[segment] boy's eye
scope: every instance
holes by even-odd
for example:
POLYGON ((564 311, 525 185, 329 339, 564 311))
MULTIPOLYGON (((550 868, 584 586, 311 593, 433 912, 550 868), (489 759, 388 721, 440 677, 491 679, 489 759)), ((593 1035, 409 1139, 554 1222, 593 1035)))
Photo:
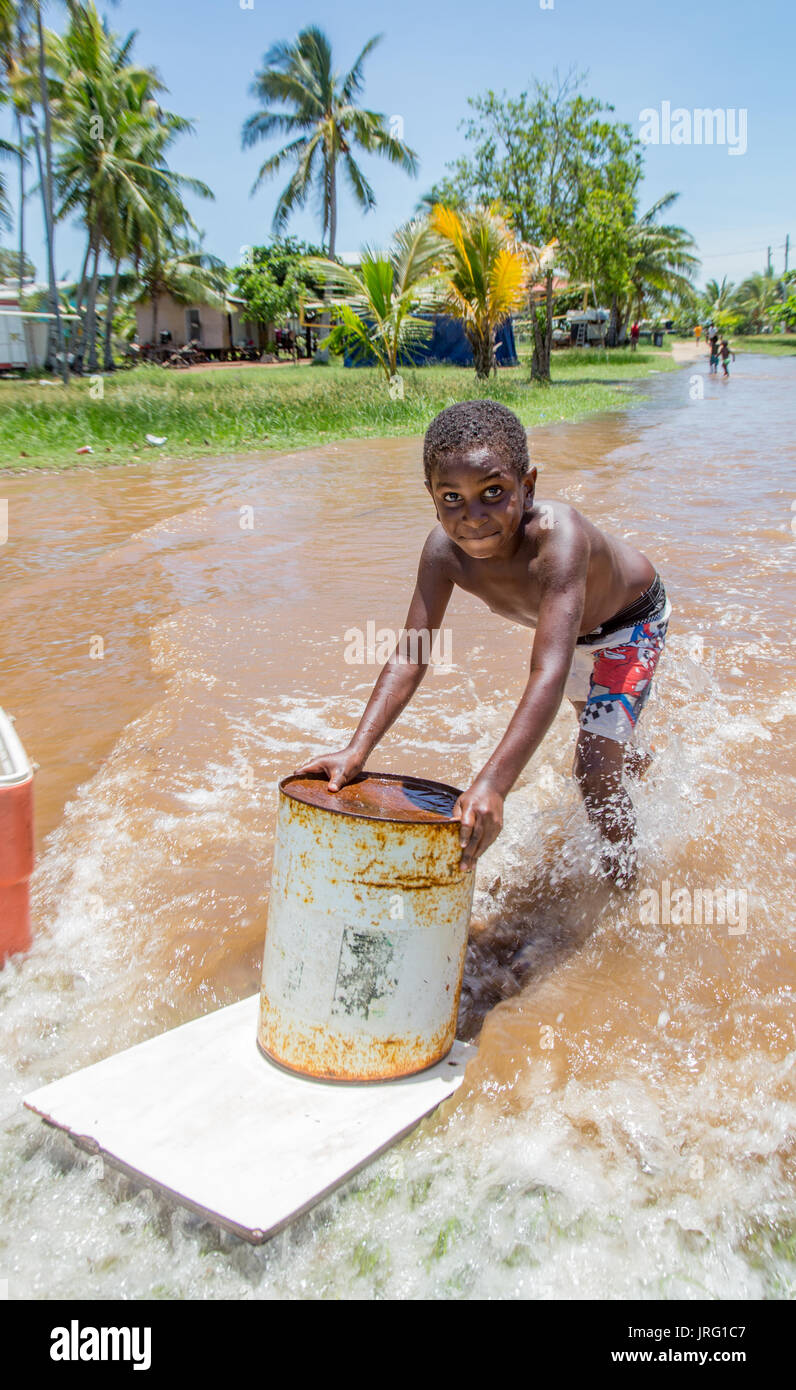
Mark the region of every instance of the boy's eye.
POLYGON ((503 491, 502 487, 499 485, 491 485, 484 490, 483 496, 492 500, 502 495, 503 491))
POLYGON ((443 496, 443 501, 447 503, 454 503, 460 500, 459 494, 452 492, 446 492, 443 496))

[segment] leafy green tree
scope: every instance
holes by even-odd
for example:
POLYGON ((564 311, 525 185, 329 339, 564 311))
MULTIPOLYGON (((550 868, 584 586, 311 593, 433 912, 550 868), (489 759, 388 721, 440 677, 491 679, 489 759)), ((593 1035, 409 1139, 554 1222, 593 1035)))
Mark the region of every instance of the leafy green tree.
POLYGON ((594 287, 595 296, 610 307, 609 344, 621 341, 630 315, 641 317, 661 309, 663 305, 692 299, 694 290, 692 276, 698 265, 693 240, 685 229, 658 221, 660 216, 679 196, 669 192, 642 215, 637 216, 635 194, 626 189, 623 195, 598 188, 590 191, 568 235, 569 259, 581 278, 594 287))
MULTIPOLYGON (((488 204, 497 199, 521 241, 538 246, 558 241, 562 258, 569 264, 578 258, 569 244, 570 230, 582 219, 590 193, 599 189, 620 200, 633 195, 641 173, 641 146, 629 126, 605 118, 614 109, 579 92, 580 80, 571 74, 562 81, 556 78, 554 85, 536 82, 534 90, 513 98, 491 92, 469 100, 475 114, 465 125, 465 134, 473 152, 450 165, 452 187, 469 202, 488 204)), ((553 310, 553 265, 545 271, 542 313, 532 315, 534 338, 532 376, 549 382, 553 310)))
MULTIPOLYGON (((634 202, 627 194, 621 198, 600 187, 589 191, 568 232, 568 259, 585 287, 583 298, 585 308, 591 291, 596 301, 618 306, 630 293, 632 262, 629 233, 633 222, 634 202)), ((613 328, 615 337, 618 312, 615 312, 613 328)))
MULTIPOLYGON (((15 250, 0 248, 0 282, 9 283, 18 277, 19 267, 19 253, 15 250)), ((24 254, 22 266, 24 280, 34 280, 36 272, 35 264, 24 254)))
POLYGON ((357 204, 365 213, 375 205, 375 195, 352 153, 357 146, 365 153, 378 154, 413 175, 417 173, 417 155, 388 129, 384 115, 359 107, 356 100, 364 85, 363 64, 382 36, 374 36, 365 45, 350 70, 341 78, 334 69, 330 41, 321 30, 313 26, 302 31, 294 43, 278 42, 267 53, 249 91, 265 105, 244 122, 242 147, 247 148, 278 133, 289 135, 290 141, 262 164, 252 192, 284 166, 293 166, 293 173, 278 199, 273 220, 273 232, 281 235, 293 211, 304 207, 311 192, 319 197, 323 241, 327 244, 329 257, 334 259, 338 216, 338 163, 342 168, 357 204))
POLYGON ((305 263, 305 257, 322 256, 321 248, 308 245, 294 238, 275 239, 268 246, 257 246, 250 249, 245 262, 232 271, 232 279, 236 292, 245 302, 247 320, 267 326, 281 327, 290 316, 298 315, 302 297, 309 287, 315 287, 316 279, 305 263))

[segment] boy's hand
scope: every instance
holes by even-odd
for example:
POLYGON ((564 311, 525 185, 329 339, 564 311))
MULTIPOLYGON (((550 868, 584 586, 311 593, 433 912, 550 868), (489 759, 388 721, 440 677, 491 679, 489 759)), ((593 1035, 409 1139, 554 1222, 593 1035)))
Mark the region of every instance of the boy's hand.
POLYGON ((488 784, 476 782, 458 798, 452 814, 461 821, 460 842, 462 848, 461 867, 468 872, 477 859, 496 839, 502 827, 504 797, 488 784))
POLYGON ((362 769, 365 759, 349 748, 330 753, 303 765, 295 770, 295 775, 307 775, 313 773, 324 773, 329 779, 328 790, 334 792, 352 781, 362 769))

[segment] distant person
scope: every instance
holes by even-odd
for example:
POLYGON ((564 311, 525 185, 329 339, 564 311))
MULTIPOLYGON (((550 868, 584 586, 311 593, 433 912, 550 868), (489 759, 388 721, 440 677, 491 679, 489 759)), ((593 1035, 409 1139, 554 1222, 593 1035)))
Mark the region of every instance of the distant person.
POLYGON ((316 757, 299 769, 300 775, 324 774, 333 793, 359 776, 373 750, 416 692, 429 664, 429 639, 440 627, 454 588, 475 595, 493 612, 535 631, 526 687, 505 733, 469 788, 460 795, 452 815, 460 821, 461 865, 468 870, 501 832, 504 799, 542 743, 565 696, 572 703, 580 724, 573 771, 589 818, 602 838, 602 869, 621 887, 630 887, 636 875, 635 812, 622 778, 645 772, 650 756, 629 746, 664 646, 671 605, 651 559, 620 537, 608 535, 566 502, 538 503, 535 498, 537 468, 531 467, 525 426, 506 406, 484 398, 453 404, 433 419, 424 438, 425 485, 438 518, 423 547, 415 588, 401 638, 381 672, 355 733, 345 749, 316 757), (425 634, 426 651, 418 651, 417 636, 425 634))
POLYGON ((718 331, 712 321, 707 325, 707 333, 706 335, 709 342, 718 337, 718 331))
POLYGON ((640 330, 638 322, 634 322, 630 331, 630 340, 631 350, 633 351, 637 348, 639 339, 640 330))
POLYGON ((727 340, 722 340, 720 350, 720 354, 724 377, 729 377, 729 370, 728 363, 730 356, 735 362, 735 353, 729 347, 727 340))
POLYGON ((694 328, 694 333, 696 344, 699 345, 701 339, 702 331, 702 326, 698 324, 694 328))
POLYGON ((710 340, 710 374, 717 374, 720 359, 719 352, 719 344, 718 337, 716 336, 710 340))

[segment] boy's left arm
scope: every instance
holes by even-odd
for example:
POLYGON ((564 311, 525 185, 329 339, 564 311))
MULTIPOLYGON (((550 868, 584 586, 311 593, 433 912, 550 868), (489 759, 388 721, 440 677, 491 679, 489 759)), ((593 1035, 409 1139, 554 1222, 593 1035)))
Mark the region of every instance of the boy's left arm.
POLYGON ((543 558, 541 578, 542 590, 527 686, 503 738, 468 790, 459 798, 455 812, 461 820, 462 867, 469 870, 502 829, 504 799, 553 722, 564 693, 583 614, 589 554, 586 538, 576 532, 564 541, 559 535, 556 545, 548 541, 548 553, 543 558))

